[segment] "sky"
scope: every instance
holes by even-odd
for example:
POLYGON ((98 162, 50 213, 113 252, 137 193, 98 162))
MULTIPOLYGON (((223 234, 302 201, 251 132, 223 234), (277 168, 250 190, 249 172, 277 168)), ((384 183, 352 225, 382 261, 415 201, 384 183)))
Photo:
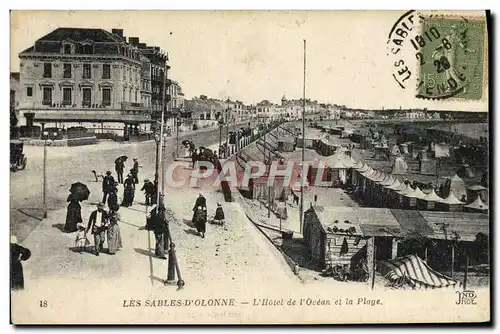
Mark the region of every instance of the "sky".
POLYGON ((394 59, 388 56, 387 37, 392 26, 405 11, 284 11, 278 12, 206 11, 13 11, 11 15, 11 72, 19 71, 19 52, 33 45, 34 41, 59 27, 101 28, 109 31, 113 28, 123 29, 126 37, 139 37, 141 42, 159 46, 169 53, 172 79, 180 83, 187 98, 202 95, 223 99, 241 100, 248 105, 266 99, 278 104, 284 94, 287 98, 301 98, 303 93, 304 57, 303 39, 307 40, 306 87, 306 98, 353 107, 370 109, 393 108, 421 108, 450 110, 488 111, 487 96, 479 101, 467 101, 457 100, 435 101, 423 100, 415 97, 415 91, 411 89, 402 90, 392 77, 394 59))

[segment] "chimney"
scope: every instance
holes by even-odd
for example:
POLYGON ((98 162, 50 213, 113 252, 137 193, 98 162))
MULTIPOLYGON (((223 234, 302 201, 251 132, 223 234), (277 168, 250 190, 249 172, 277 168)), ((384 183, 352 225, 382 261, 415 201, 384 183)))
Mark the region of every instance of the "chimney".
POLYGON ((119 37, 123 38, 123 29, 112 29, 112 33, 119 36, 119 37))
POLYGON ((129 37, 129 43, 132 45, 137 46, 139 43, 139 38, 137 37, 129 37))
POLYGON ((139 48, 142 49, 146 49, 147 48, 147 44, 145 43, 139 43, 139 48))
POLYGON ((154 46, 155 51, 160 51, 160 47, 155 46, 155 48, 154 46))

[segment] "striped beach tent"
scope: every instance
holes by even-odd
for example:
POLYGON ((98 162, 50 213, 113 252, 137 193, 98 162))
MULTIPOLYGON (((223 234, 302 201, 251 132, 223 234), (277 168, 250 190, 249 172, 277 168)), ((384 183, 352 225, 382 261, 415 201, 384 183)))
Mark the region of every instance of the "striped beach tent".
POLYGON ((459 288, 461 284, 457 281, 438 272, 428 266, 427 263, 414 254, 390 260, 386 260, 378 262, 378 267, 381 274, 390 281, 392 286, 397 287, 409 287, 413 289, 425 289, 448 288, 459 288))

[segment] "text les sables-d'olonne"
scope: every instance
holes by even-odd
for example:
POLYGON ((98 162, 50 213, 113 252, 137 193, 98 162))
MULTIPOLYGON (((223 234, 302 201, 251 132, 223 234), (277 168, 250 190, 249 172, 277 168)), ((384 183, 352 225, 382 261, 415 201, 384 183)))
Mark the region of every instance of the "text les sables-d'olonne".
POLYGON ((296 306, 349 306, 353 305, 368 306, 373 306, 382 305, 381 299, 371 299, 363 297, 353 299, 349 298, 324 299, 306 298, 279 298, 275 299, 269 298, 255 298, 250 301, 242 301, 237 303, 235 299, 229 298, 199 299, 149 299, 145 300, 133 299, 123 300, 122 307, 207 307, 228 306, 233 307, 241 304, 256 307, 296 306))

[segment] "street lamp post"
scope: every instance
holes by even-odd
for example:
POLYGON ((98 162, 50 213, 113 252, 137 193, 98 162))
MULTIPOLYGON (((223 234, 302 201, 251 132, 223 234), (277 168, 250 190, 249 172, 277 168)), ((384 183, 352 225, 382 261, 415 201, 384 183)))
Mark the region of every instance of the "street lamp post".
MULTIPOLYGON (((46 201, 47 179, 46 175, 47 155, 47 136, 44 141, 44 150, 43 169, 43 218, 48 218, 46 201)), ((46 132, 44 132, 45 136, 46 132)))
MULTIPOLYGON (((159 183, 159 172, 160 168, 159 165, 160 159, 159 161, 160 154, 159 149, 160 151, 160 135, 157 133, 155 135, 156 150, 156 154, 155 173, 155 180, 158 187, 159 183)), ((157 128, 156 131, 157 132, 157 128)))
POLYGON ((179 134, 180 118, 178 117, 176 117, 176 153, 177 159, 179 156, 179 134))
POLYGON ((227 158, 229 154, 228 155, 229 145, 229 141, 228 143, 229 137, 229 123, 228 119, 229 111, 229 107, 226 111, 226 117, 225 121, 226 125, 226 139, 225 154, 225 158, 227 158))
POLYGON ((52 140, 56 139, 58 134, 56 133, 50 133, 50 135, 48 131, 43 131, 42 136, 44 140, 44 147, 43 168, 43 192, 42 196, 43 206, 43 218, 47 218, 48 216, 48 212, 46 200, 47 186, 47 177, 46 173, 47 167, 47 152, 48 154, 47 147, 51 144, 50 140, 53 139, 52 140))
POLYGON ((220 158, 222 158, 221 155, 222 136, 223 123, 221 119, 219 119, 219 146, 218 153, 220 158))

